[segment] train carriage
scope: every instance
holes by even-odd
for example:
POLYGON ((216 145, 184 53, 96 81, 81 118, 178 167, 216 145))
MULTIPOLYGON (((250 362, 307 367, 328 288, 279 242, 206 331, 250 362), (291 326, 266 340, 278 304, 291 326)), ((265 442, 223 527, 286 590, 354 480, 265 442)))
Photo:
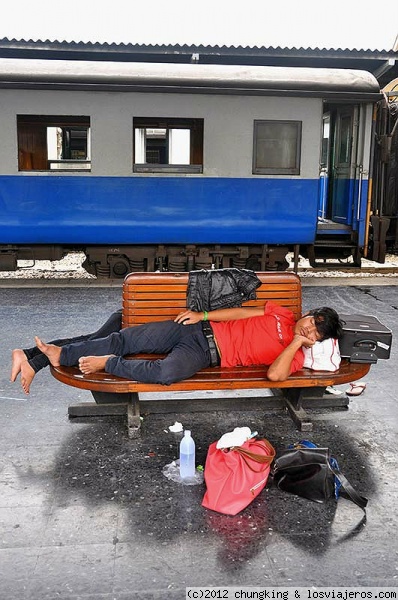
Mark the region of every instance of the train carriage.
POLYGON ((373 109, 381 97, 377 80, 365 71, 279 67, 52 60, 0 59, 0 270, 16 269, 20 259, 58 259, 71 250, 84 251, 86 269, 97 276, 122 277, 130 270, 181 270, 234 266, 267 270, 287 268, 286 255, 291 251, 308 256, 314 265, 318 258, 351 258, 358 265, 368 236, 373 109))

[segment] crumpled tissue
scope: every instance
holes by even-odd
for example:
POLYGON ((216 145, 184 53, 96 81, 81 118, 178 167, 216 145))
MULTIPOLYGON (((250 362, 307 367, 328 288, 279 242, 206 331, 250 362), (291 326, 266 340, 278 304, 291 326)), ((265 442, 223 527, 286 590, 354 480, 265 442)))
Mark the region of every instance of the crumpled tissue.
POLYGON ((250 427, 236 427, 233 431, 225 434, 219 439, 216 445, 217 449, 229 448, 235 446, 242 446, 244 442, 252 437, 252 433, 250 427))
POLYGON ((179 422, 175 421, 174 425, 169 426, 169 431, 174 433, 178 433, 183 431, 183 425, 179 422))

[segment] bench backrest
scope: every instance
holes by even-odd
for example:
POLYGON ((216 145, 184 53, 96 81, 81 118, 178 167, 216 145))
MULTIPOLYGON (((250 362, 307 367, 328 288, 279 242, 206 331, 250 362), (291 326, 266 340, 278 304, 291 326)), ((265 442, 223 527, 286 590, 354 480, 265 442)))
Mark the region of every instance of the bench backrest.
MULTIPOLYGON (((186 298, 189 273, 172 273, 168 272, 156 273, 142 273, 136 272, 126 276, 123 286, 123 327, 132 326, 152 321, 157 321, 169 319, 174 319, 177 314, 186 308, 186 298)), ((270 300, 291 310, 297 320, 302 315, 302 306, 301 283, 299 278, 295 273, 275 272, 257 272, 256 274, 262 283, 256 291, 256 300, 245 302, 244 306, 252 306, 263 305, 270 300)))

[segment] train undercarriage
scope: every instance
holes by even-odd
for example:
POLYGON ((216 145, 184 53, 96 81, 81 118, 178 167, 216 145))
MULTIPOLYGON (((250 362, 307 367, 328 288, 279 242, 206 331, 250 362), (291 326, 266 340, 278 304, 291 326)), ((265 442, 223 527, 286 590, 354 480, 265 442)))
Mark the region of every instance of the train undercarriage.
POLYGON ((149 272, 158 271, 181 272, 203 269, 236 268, 245 268, 257 271, 285 271, 293 260, 293 269, 297 270, 299 255, 307 258, 312 266, 320 266, 328 260, 347 261, 348 266, 360 266, 360 252, 352 243, 342 244, 341 240, 333 240, 329 238, 320 245, 253 245, 149 245, 101 246, 74 247, 57 245, 35 246, 16 246, 11 245, 0 247, 0 271, 16 271, 19 267, 19 261, 25 261, 24 267, 27 268, 42 260, 59 261, 71 252, 82 252, 85 256, 83 267, 87 272, 100 279, 122 279, 130 272, 149 272))
POLYGON ((165 271, 176 272, 228 267, 245 268, 261 271, 285 271, 289 265, 286 255, 292 250, 286 245, 281 246, 261 245, 144 245, 69 247, 58 245, 34 246, 23 246, 11 245, 0 247, 0 271, 14 271, 18 269, 18 261, 26 261, 31 267, 39 260, 58 261, 72 251, 82 251, 86 257, 82 265, 87 272, 99 278, 123 279, 127 273, 134 271, 138 272, 165 271))

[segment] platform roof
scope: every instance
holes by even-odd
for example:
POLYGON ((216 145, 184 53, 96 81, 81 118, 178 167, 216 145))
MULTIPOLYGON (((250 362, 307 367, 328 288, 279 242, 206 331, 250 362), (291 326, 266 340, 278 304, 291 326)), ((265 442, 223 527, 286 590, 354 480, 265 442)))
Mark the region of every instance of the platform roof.
POLYGON ((177 63, 225 64, 240 65, 313 67, 320 68, 343 68, 369 71, 376 77, 382 87, 398 76, 398 52, 393 50, 346 49, 273 47, 182 45, 158 45, 72 42, 43 40, 18 40, 3 38, 0 42, 0 57, 7 58, 47 59, 90 60, 126 62, 177 63))

